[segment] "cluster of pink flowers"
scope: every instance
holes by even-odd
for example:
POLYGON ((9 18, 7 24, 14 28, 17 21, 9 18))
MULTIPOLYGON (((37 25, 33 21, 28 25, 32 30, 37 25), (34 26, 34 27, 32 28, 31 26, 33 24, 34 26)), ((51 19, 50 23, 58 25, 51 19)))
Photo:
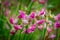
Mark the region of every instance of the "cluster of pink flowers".
POLYGON ((55 19, 54 28, 60 28, 60 13, 58 14, 53 18, 55 19))
MULTIPOLYGON (((45 9, 42 9, 40 12, 36 13, 37 12, 32 12, 28 15, 24 14, 26 13, 20 10, 19 13, 18 17, 16 18, 18 18, 17 22, 20 18, 22 20, 21 24, 18 25, 18 23, 14 21, 16 20, 12 17, 10 17, 10 22, 13 26, 13 27, 16 31, 21 29, 23 28, 23 31, 26 33, 30 33, 34 31, 36 27, 36 26, 40 26, 40 24, 43 24, 45 20, 44 19, 44 18, 37 20, 36 17, 37 16, 41 17, 39 16, 42 15, 46 14, 45 13, 45 10, 44 12, 45 9), (24 26, 25 26, 28 25, 28 26, 27 30, 24 26), (36 15, 36 14, 40 14, 40 15, 36 15), (31 22, 34 21, 34 23, 31 22), (24 28, 25 28, 25 29, 24 30, 24 28)), ((38 27, 38 29, 42 29, 42 27, 38 27)), ((11 34, 14 34, 12 33, 13 31, 12 32, 11 30, 11 34)), ((14 32, 15 32, 15 31, 14 31, 14 32)))

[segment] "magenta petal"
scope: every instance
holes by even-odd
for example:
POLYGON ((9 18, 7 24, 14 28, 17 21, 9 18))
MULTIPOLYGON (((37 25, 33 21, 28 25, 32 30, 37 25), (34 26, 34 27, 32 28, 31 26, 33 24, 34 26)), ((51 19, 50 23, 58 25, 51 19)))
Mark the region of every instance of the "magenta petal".
POLYGON ((20 25, 14 25, 15 30, 23 29, 22 28, 22 26, 20 25))
POLYGON ((42 15, 45 14, 45 9, 43 7, 40 12, 39 11, 38 15, 42 15))
POLYGON ((18 27, 18 25, 14 25, 15 30, 16 30, 20 29, 18 27))
POLYGON ((10 23, 13 24, 14 22, 14 21, 13 17, 10 17, 10 23))
POLYGON ((16 32, 11 31, 10 34, 12 35, 16 32))
POLYGON ((31 19, 35 17, 35 12, 31 12, 31 14, 29 16, 30 20, 31 19))
POLYGON ((54 28, 60 28, 60 23, 58 21, 54 23, 54 28))
POLYGON ((19 15, 18 18, 25 18, 25 13, 23 11, 19 11, 19 15))
POLYGON ((40 19, 42 20, 38 20, 37 23, 38 24, 43 24, 44 23, 44 19, 40 19))
POLYGON ((28 34, 32 32, 30 29, 28 29, 24 31, 27 35, 28 34))

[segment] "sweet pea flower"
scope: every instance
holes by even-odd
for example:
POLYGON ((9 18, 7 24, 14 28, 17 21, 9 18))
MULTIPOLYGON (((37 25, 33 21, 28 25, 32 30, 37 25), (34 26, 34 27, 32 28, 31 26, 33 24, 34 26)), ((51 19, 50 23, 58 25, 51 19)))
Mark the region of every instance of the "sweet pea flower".
POLYGON ((11 31, 10 31, 11 36, 12 35, 17 31, 13 28, 11 31))
POLYGON ((23 31, 27 34, 28 34, 32 32, 32 30, 30 29, 28 29, 23 31))
POLYGON ((37 0, 32 0, 32 2, 35 2, 37 0))
POLYGON ((22 25, 14 25, 15 30, 17 30, 22 29, 22 25))
POLYGON ((39 24, 39 25, 44 23, 44 19, 40 19, 42 20, 37 20, 37 22, 35 23, 39 24))
POLYGON ((56 35, 52 34, 48 37, 52 39, 56 37, 56 35))
POLYGON ((7 17, 9 13, 9 9, 7 8, 5 11, 5 16, 7 17))
POLYGON ((43 27, 42 26, 38 26, 38 28, 40 31, 43 27))
POLYGON ((30 20, 31 19, 35 18, 35 12, 31 12, 29 15, 30 20))
POLYGON ((39 0, 37 1, 41 4, 45 4, 46 2, 46 0, 39 0))
POLYGON ((26 19, 22 19, 22 23, 24 24, 28 24, 28 20, 26 19))
POLYGON ((29 29, 32 31, 34 31, 35 27, 36 29, 36 24, 31 24, 33 25, 29 26, 28 30, 29 29))
POLYGON ((14 22, 14 18, 12 17, 10 17, 10 23, 13 24, 14 22))
POLYGON ((24 30, 24 32, 28 34, 34 31, 36 27, 36 25, 34 24, 30 26, 29 27, 29 28, 24 30))
POLYGON ((53 30, 52 29, 48 27, 47 30, 48 34, 49 33, 53 30))
POLYGON ((24 19, 25 17, 25 12, 24 12, 20 10, 19 13, 18 19, 19 17, 19 19, 22 18, 24 19))
POLYGON ((3 7, 4 6, 7 8, 9 6, 9 2, 5 0, 3 3, 3 7))
POLYGON ((38 14, 40 17, 40 15, 44 15, 45 13, 45 9, 43 7, 38 14))
POLYGON ((54 20, 59 21, 60 19, 60 13, 58 14, 55 16, 54 15, 54 20))
POLYGON ((60 28, 60 24, 57 20, 54 24, 54 28, 60 28))

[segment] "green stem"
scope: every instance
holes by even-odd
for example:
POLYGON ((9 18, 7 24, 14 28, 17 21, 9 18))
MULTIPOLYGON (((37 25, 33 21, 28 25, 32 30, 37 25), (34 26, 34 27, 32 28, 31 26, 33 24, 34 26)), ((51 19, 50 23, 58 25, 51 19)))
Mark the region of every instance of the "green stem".
POLYGON ((57 27, 56 32, 56 36, 55 40, 58 40, 59 36, 58 30, 59 30, 57 27))
POLYGON ((27 11, 28 11, 27 13, 28 15, 31 11, 31 9, 34 3, 31 1, 28 6, 27 11))

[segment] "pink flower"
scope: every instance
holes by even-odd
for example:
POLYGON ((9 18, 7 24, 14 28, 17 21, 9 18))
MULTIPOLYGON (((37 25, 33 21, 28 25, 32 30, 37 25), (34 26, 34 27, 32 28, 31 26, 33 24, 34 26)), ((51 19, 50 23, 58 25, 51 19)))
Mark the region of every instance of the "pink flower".
POLYGON ((5 16, 7 17, 9 13, 9 9, 7 8, 5 11, 5 16))
POLYGON ((39 0, 38 2, 41 4, 45 4, 46 2, 46 0, 39 0))
POLYGON ((35 2, 37 0, 32 0, 32 2, 35 2))
POLYGON ((52 34, 48 37, 51 38, 52 38, 52 39, 56 37, 56 35, 52 34))
POLYGON ((18 19, 19 18, 23 18, 24 20, 25 16, 25 13, 24 12, 20 10, 19 13, 18 19))
POLYGON ((44 23, 44 19, 40 19, 42 20, 39 20, 35 23, 39 24, 43 24, 44 23))
POLYGON ((54 15, 54 19, 57 21, 60 20, 60 13, 55 16, 54 15))
POLYGON ((38 15, 42 15, 45 14, 45 9, 43 7, 40 12, 39 11, 38 15))
POLYGON ((57 20, 54 24, 54 28, 60 28, 60 24, 57 20))
POLYGON ((31 29, 29 30, 34 31, 36 27, 36 24, 32 24, 28 29, 31 29))
POLYGON ((7 7, 9 6, 9 2, 5 0, 3 3, 4 6, 7 7))
POLYGON ((28 25, 28 20, 26 19, 22 19, 22 23, 26 25, 27 23, 28 25))
POLYGON ((34 24, 30 26, 29 27, 26 31, 25 29, 24 32, 28 34, 34 31, 36 27, 36 24, 34 24))
POLYGON ((15 30, 23 29, 22 28, 22 26, 20 25, 14 25, 15 30))
POLYGON ((27 34, 28 34, 32 32, 32 30, 28 29, 23 31, 27 34))
POLYGON ((15 34, 16 30, 13 28, 10 32, 11 35, 15 34))
POLYGON ((38 26, 38 28, 40 31, 43 27, 42 26, 38 26))
POLYGON ((10 23, 13 24, 14 22, 14 18, 12 17, 10 17, 10 23))
POLYGON ((49 33, 53 30, 52 29, 48 27, 47 30, 48 34, 49 33))
POLYGON ((35 18, 35 12, 31 12, 29 15, 30 20, 31 19, 35 18))

